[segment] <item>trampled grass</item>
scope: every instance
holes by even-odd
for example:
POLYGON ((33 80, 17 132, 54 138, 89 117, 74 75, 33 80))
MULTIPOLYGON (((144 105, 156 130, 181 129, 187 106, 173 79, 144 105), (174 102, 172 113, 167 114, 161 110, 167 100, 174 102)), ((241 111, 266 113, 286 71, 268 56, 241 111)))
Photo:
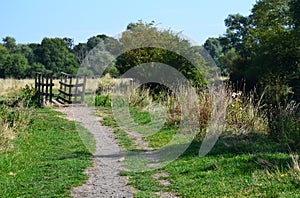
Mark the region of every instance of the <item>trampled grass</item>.
MULTIPOLYGON (((0 191, 1 197, 70 197, 70 191, 72 187, 82 184, 88 178, 82 171, 91 165, 90 153, 83 143, 78 133, 74 123, 58 117, 59 113, 53 111, 48 109, 35 109, 32 122, 26 130, 19 132, 13 143, 13 149, 6 152, 0 153, 0 191)), ((90 136, 91 144, 93 144, 92 137, 86 130, 86 138, 90 136)))

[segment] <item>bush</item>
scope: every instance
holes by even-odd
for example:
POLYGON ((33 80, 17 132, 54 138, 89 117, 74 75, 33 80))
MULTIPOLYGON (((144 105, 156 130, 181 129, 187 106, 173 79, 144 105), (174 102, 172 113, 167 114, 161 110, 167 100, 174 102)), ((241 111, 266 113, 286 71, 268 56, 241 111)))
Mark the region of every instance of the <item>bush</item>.
POLYGON ((33 86, 31 85, 26 84, 24 88, 23 88, 19 91, 15 93, 14 93, 12 97, 6 98, 3 104, 10 107, 23 107, 27 108, 32 107, 39 107, 40 105, 38 104, 37 95, 37 94, 33 86))
POLYGON ((95 106, 110 107, 111 107, 111 100, 109 96, 110 95, 96 95, 95 100, 95 106))
POLYGON ((37 93, 34 87, 30 85, 26 84, 24 88, 21 90, 20 94, 19 99, 23 104, 23 106, 28 107, 36 107, 40 106, 37 99, 37 93))

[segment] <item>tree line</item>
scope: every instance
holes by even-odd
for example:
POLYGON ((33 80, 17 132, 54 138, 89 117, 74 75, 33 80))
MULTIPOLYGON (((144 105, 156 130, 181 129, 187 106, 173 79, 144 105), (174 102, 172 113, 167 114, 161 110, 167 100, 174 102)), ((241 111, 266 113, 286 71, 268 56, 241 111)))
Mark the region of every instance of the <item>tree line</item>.
MULTIPOLYGON (((103 34, 91 37, 84 43, 75 44, 71 38, 44 38, 41 43, 17 44, 15 39, 11 37, 5 37, 0 45, 0 78, 33 78, 36 71, 45 72, 54 72, 54 76, 58 76, 61 71, 69 73, 77 73, 80 65, 88 53, 97 46, 104 51, 97 58, 98 62, 107 62, 113 59, 114 52, 121 48, 126 49, 129 40, 135 44, 141 43, 148 39, 167 40, 171 49, 182 54, 192 49, 192 58, 202 69, 202 73, 207 72, 201 66, 206 65, 203 57, 197 55, 203 51, 203 47, 208 51, 224 75, 228 75, 231 82, 237 86, 243 84, 248 91, 255 89, 265 93, 274 103, 292 95, 295 99, 300 100, 300 4, 300 0, 259 0, 253 7, 249 16, 243 16, 239 14, 231 14, 225 19, 226 33, 220 37, 207 39, 203 46, 193 46, 186 40, 170 30, 160 30, 154 26, 154 22, 146 23, 139 21, 128 25, 126 31, 122 33, 121 37, 116 39, 103 34)), ((190 61, 162 49, 144 48, 127 51, 112 62, 104 73, 109 72, 112 76, 117 77, 132 67, 145 62, 162 62, 173 66, 185 75, 195 83, 205 84, 203 77, 192 67, 190 61)), ((104 72, 92 66, 79 69, 93 75, 99 75, 104 72)))
POLYGON ((59 76, 60 72, 73 73, 86 73, 90 76, 100 76, 109 73, 113 77, 117 77, 124 73, 129 69, 142 63, 157 62, 168 64, 174 67, 196 84, 205 84, 203 77, 197 70, 189 60, 179 56, 177 53, 184 54, 189 54, 194 63, 200 67, 204 65, 204 60, 197 52, 201 52, 204 48, 199 46, 194 47, 185 39, 170 30, 159 30, 154 24, 154 22, 146 23, 140 21, 129 24, 119 39, 115 39, 104 34, 93 36, 88 39, 86 43, 80 43, 74 46, 74 41, 69 38, 44 38, 40 44, 33 43, 27 44, 17 44, 15 39, 11 37, 5 37, 0 45, 0 78, 30 78, 34 77, 36 72, 53 72, 55 77, 59 76), (137 49, 131 47, 140 46, 146 42, 150 44, 157 44, 170 50, 144 46, 137 49), (93 55, 88 57, 88 61, 86 58, 89 53, 93 55), (105 71, 102 70, 108 64, 105 71))

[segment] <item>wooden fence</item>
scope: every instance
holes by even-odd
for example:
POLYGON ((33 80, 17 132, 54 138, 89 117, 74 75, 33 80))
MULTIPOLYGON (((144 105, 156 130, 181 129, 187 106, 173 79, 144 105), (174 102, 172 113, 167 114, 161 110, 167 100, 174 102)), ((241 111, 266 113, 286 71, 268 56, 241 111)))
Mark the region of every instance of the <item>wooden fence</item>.
POLYGON ((52 77, 53 74, 51 73, 45 74, 38 72, 37 71, 35 78, 35 88, 37 95, 38 104, 41 106, 47 101, 52 102, 53 95, 52 90, 52 89, 54 85, 52 77))
POLYGON ((57 100, 61 103, 76 104, 80 103, 82 104, 84 103, 84 99, 86 83, 87 75, 85 74, 69 74, 62 72, 61 73, 60 81, 59 83, 60 85, 59 92, 57 100))

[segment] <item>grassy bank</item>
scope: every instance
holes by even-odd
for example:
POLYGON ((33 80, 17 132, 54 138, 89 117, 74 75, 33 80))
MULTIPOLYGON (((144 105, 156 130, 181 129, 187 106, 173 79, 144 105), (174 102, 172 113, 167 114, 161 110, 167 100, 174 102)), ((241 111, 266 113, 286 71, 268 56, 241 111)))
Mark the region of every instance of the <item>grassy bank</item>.
MULTIPOLYGON (((12 148, 6 151, 0 152, 0 191, 1 197, 70 197, 70 191, 72 187, 82 184, 88 177, 82 173, 84 169, 91 165, 90 153, 81 140, 79 136, 74 123, 61 118, 59 113, 48 109, 34 109, 32 113, 29 125, 26 129, 17 133, 15 138, 11 142, 12 148)), ((92 136, 85 130, 86 135, 92 140, 92 136)))
MULTIPOLYGON (((169 193, 181 197, 300 197, 300 170, 298 156, 299 152, 296 149, 293 153, 285 143, 276 141, 264 132, 264 133, 251 132, 238 134, 235 133, 229 134, 227 130, 219 139, 211 152, 205 157, 199 157, 199 149, 201 145, 201 140, 195 139, 187 150, 177 159, 161 169, 139 173, 135 172, 125 171, 121 174, 129 177, 129 182, 137 191, 136 197, 158 197, 162 194, 169 193)), ((119 128, 112 116, 110 108, 106 104, 106 108, 100 107, 98 110, 100 116, 104 116, 102 124, 112 127, 117 135, 120 145, 129 150, 136 150, 133 144, 132 138, 119 128)), ((176 125, 165 125, 159 132, 142 139, 149 142, 150 147, 159 148, 165 145, 173 136, 177 131, 176 125)), ((145 124, 150 123, 149 114, 137 107, 131 107, 130 112, 135 122, 145 124)), ((235 116, 234 108, 238 108, 240 114, 241 110, 240 104, 235 101, 229 110, 229 114, 237 119, 246 123, 248 116, 240 117, 235 116)), ((237 122, 230 119, 227 126, 233 125, 237 122)))

